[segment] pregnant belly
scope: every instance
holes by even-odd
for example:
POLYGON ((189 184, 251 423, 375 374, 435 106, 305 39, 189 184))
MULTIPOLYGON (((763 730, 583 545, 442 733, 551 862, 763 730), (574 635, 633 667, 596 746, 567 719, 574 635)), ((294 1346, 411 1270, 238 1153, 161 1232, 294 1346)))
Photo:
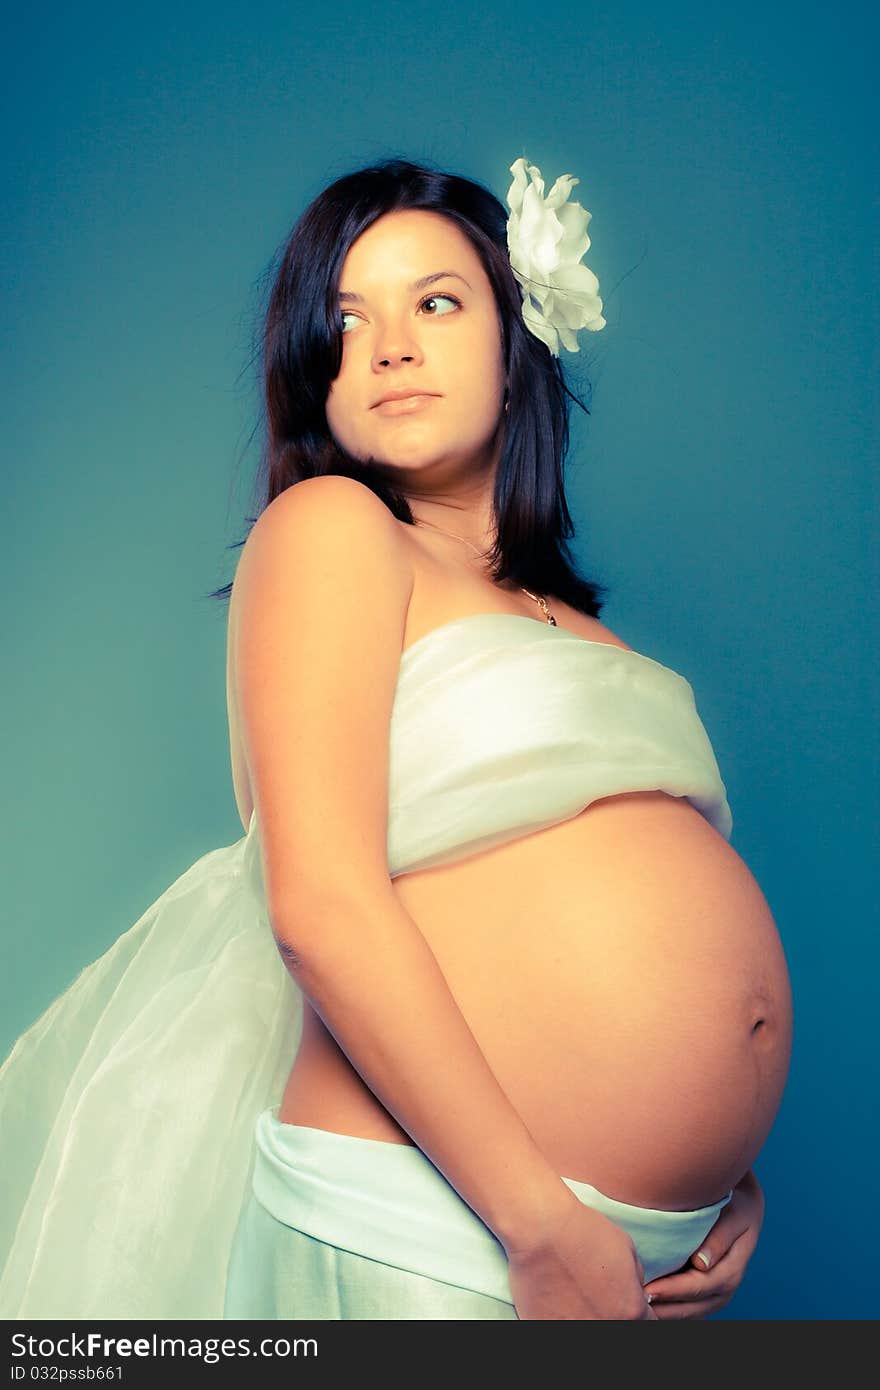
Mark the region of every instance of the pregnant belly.
MULTIPOLYGON (((621 1201, 675 1210, 718 1201, 751 1165, 766 1140, 781 1101, 790 1062, 792 1021, 790 985, 781 942, 765 899, 742 859, 688 802, 656 791, 603 798, 569 821, 454 864, 398 876, 394 891, 428 941, 463 1013, 503 1089, 558 1173, 591 1184, 621 1201)), ((368 1089, 313 1011, 307 1007, 300 1050, 279 1112, 281 1120, 405 1143, 411 1140, 368 1089)))

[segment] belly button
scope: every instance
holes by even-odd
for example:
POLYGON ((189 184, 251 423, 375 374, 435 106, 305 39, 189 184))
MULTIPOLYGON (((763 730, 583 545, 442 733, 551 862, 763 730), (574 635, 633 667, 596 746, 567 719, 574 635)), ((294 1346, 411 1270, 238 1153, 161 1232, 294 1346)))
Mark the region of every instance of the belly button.
POLYGON ((776 1011, 774 1002, 763 989, 753 995, 751 1009, 752 1019, 750 1030, 752 1036, 756 1036, 768 1030, 772 1032, 772 1026, 776 1020, 776 1011))

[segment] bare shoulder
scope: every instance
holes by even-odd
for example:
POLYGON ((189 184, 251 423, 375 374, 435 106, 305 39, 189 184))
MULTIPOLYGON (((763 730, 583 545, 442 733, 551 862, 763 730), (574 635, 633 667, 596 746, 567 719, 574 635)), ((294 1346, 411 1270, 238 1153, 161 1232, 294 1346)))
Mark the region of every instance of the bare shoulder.
POLYGON ((380 559, 385 571, 394 570, 399 585, 409 592, 413 582, 412 554, 392 513, 371 489, 354 479, 333 474, 303 480, 286 489, 269 503, 254 523, 242 548, 230 598, 230 622, 240 604, 240 594, 263 561, 273 564, 288 562, 292 568, 324 563, 331 565, 349 559, 352 572, 373 555, 380 559))
POLYGON ((292 529, 306 537, 315 527, 322 536, 330 537, 334 530, 344 530, 348 542, 354 533, 366 545, 383 543, 394 548, 402 558, 408 558, 396 519, 377 495, 369 488, 355 479, 333 474, 303 480, 287 488, 269 503, 252 527, 242 553, 255 548, 253 541, 288 535, 292 529))
POLYGON ((335 509, 361 508, 362 514, 388 518, 389 530, 393 528, 394 518, 380 498, 365 484, 353 478, 332 474, 305 479, 288 487, 269 504, 261 515, 260 522, 270 516, 277 516, 305 506, 312 507, 326 506, 335 509))

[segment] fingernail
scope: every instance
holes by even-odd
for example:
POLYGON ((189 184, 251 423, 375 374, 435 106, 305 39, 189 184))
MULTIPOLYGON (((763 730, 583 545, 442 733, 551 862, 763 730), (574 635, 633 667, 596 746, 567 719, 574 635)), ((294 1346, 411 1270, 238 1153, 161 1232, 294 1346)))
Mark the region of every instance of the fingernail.
POLYGON ((646 1295, 646 1300, 648 1304, 652 1304, 654 1296, 651 1292, 646 1295))
POLYGON ((697 1257, 703 1261, 706 1268, 709 1269, 711 1262, 711 1255, 709 1251, 705 1250, 698 1251, 697 1257))

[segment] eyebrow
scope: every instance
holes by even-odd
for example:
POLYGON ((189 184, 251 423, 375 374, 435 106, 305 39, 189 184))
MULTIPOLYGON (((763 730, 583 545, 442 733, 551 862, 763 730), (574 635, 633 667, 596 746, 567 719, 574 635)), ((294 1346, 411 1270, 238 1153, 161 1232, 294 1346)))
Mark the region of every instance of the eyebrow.
MULTIPOLYGON (((443 270, 428 275, 412 283, 407 288, 414 292, 425 288, 429 285, 443 278, 455 278, 463 281, 468 288, 472 288, 467 280, 455 271, 443 270)), ((355 292, 339 291, 338 298, 340 302, 364 303, 363 297, 355 292)))

